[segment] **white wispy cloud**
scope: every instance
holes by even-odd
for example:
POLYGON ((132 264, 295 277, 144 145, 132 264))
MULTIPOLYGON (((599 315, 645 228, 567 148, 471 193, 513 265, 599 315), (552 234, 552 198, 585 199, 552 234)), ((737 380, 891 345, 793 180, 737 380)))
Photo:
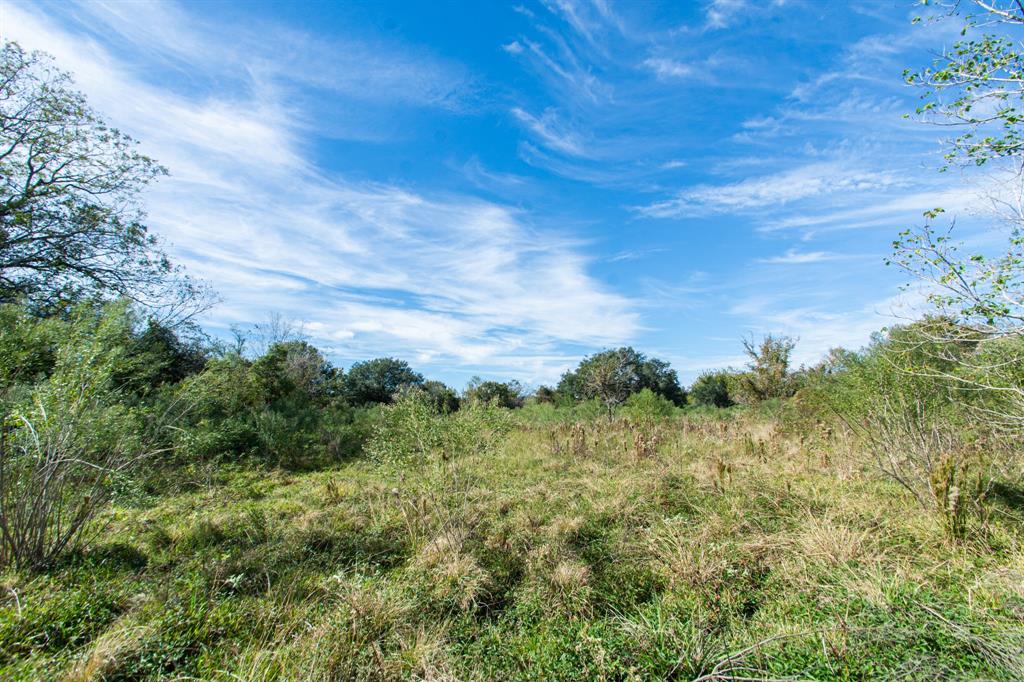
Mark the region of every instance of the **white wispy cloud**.
POLYGON ((849 194, 894 189, 907 183, 897 174, 890 171, 874 171, 850 166, 843 162, 832 161, 811 163, 769 175, 747 178, 736 182, 717 185, 703 184, 680 191, 675 197, 647 205, 638 209, 643 214, 653 217, 667 218, 704 213, 746 212, 767 207, 775 207, 806 199, 834 195, 838 193, 849 194))
MULTIPOLYGON (((589 262, 572 239, 528 226, 519 210, 464 195, 433 196, 388 184, 358 182, 325 173, 305 155, 305 114, 277 88, 263 88, 251 71, 227 96, 208 90, 187 94, 161 88, 141 78, 139 64, 111 52, 96 41, 25 7, 7 7, 5 36, 53 53, 61 65, 72 67, 79 86, 112 123, 143 140, 143 149, 169 167, 172 174, 145 193, 152 227, 172 241, 172 255, 194 273, 211 281, 225 301, 207 320, 214 328, 262 320, 274 310, 302 322, 315 340, 344 359, 391 354, 454 366, 490 363, 526 380, 547 379, 566 362, 554 349, 559 344, 603 345, 621 342, 633 336, 639 325, 630 300, 605 288, 587 273, 589 262)), ((181 40, 203 42, 188 33, 181 40)), ((243 54, 229 57, 244 63, 243 54)))
POLYGON ((790 249, 781 255, 759 259, 759 262, 769 264, 805 264, 829 261, 841 260, 848 257, 843 255, 824 251, 815 251, 801 252, 794 249, 790 249))
POLYGON ((558 118, 557 112, 552 108, 547 109, 539 116, 535 116, 515 106, 511 111, 514 117, 527 127, 545 146, 563 153, 575 156, 587 156, 587 150, 580 134, 570 128, 558 118))
POLYGON ((856 350, 868 343, 872 334, 884 326, 903 323, 920 316, 923 309, 924 295, 916 291, 908 291, 875 300, 863 305, 840 310, 815 305, 791 306, 781 305, 772 296, 754 296, 737 303, 730 312, 747 320, 750 333, 757 335, 771 333, 788 335, 798 340, 793 357, 796 364, 813 364, 823 358, 830 349, 840 347, 856 350))
POLYGON ((575 30, 593 44, 595 39, 594 36, 595 27, 586 17, 583 8, 579 5, 571 0, 543 0, 545 5, 553 12, 560 14, 575 30))
POLYGON ((853 205, 847 202, 839 206, 823 206, 814 211, 802 211, 771 219, 758 226, 759 232, 776 232, 788 230, 800 231, 806 234, 884 226, 901 229, 920 222, 923 211, 943 206, 950 213, 971 210, 979 204, 977 192, 967 188, 940 187, 928 191, 900 192, 893 196, 876 197, 871 202, 859 202, 853 205))
POLYGON ((230 27, 207 25, 200 16, 166 0, 132 3, 69 1, 66 5, 79 21, 79 30, 107 43, 130 46, 137 54, 184 71, 191 68, 191 78, 231 77, 236 85, 246 81, 302 83, 365 102, 381 101, 459 109, 472 90, 471 77, 460 64, 437 57, 426 49, 353 35, 327 40, 283 25, 258 23, 230 27))
POLYGON ((665 79, 672 78, 681 78, 691 76, 694 72, 694 68, 690 65, 673 59, 665 58, 652 58, 645 59, 642 65, 650 70, 659 78, 665 79))
POLYGON ((712 0, 705 6, 705 28, 711 30, 728 28, 745 16, 757 12, 764 11, 765 7, 772 8, 778 8, 786 5, 787 0, 772 0, 766 5, 761 2, 756 3, 749 0, 712 0))
POLYGON ((728 27, 740 14, 749 8, 748 0, 713 0, 706 6, 705 13, 706 26, 711 29, 720 29, 728 27))
POLYGON ((457 167, 471 183, 480 188, 493 189, 497 187, 512 187, 521 188, 527 181, 526 177, 510 173, 499 172, 486 168, 476 155, 457 167))
POLYGON ((646 248, 644 249, 632 249, 618 252, 608 257, 606 262, 613 262, 634 261, 656 253, 661 253, 668 250, 664 248, 646 248))
POLYGON ((621 18, 614 10, 611 4, 604 0, 541 0, 549 11, 559 16, 592 48, 604 54, 608 54, 608 48, 605 42, 610 34, 622 35, 627 32, 627 27, 621 18))
POLYGON ((539 30, 549 39, 554 48, 552 53, 537 41, 524 38, 523 42, 529 51, 529 61, 538 75, 545 80, 568 101, 593 104, 611 99, 611 88, 603 82, 581 63, 574 50, 560 34, 542 26, 539 30))

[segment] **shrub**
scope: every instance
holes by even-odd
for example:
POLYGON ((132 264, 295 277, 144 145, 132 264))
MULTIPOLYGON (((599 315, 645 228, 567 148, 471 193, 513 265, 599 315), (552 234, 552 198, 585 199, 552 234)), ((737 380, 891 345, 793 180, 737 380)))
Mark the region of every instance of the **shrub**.
POLYGON ((328 363, 319 351, 305 342, 289 341, 272 343, 265 354, 252 362, 234 353, 210 361, 203 372, 187 379, 175 389, 171 402, 193 405, 191 423, 178 431, 174 444, 181 459, 258 456, 269 464, 291 468, 308 466, 325 458, 333 459, 360 451, 368 433, 368 426, 355 418, 364 410, 347 407, 341 399, 341 373, 328 363))
POLYGON ((306 464, 313 452, 316 441, 316 430, 319 423, 319 414, 314 410, 291 409, 286 412, 270 409, 264 409, 254 413, 254 427, 260 454, 265 461, 271 464, 292 468, 306 464))
POLYGON ((404 393, 391 405, 383 407, 367 446, 367 452, 378 459, 395 460, 425 460, 437 455, 447 459, 454 459, 460 456, 492 447, 498 437, 510 428, 508 411, 486 404, 472 403, 449 415, 437 414, 429 397, 423 391, 409 391, 404 393))
POLYGON ((696 405, 719 407, 724 408, 735 404, 730 396, 727 373, 723 372, 705 372, 696 379, 690 389, 690 400, 696 405))
POLYGON ((54 355, 56 339, 61 327, 60 320, 44 320, 32 315, 23 307, 17 305, 0 305, 0 387, 6 389, 15 384, 30 384, 45 377, 51 370, 55 361, 54 355))
POLYGON ((638 421, 646 421, 671 416, 675 411, 675 407, 671 401, 655 393, 650 388, 646 388, 641 391, 630 396, 623 405, 622 413, 631 418, 638 421))
POLYGON ((32 388, 30 399, 5 415, 0 439, 0 566, 35 567, 47 564, 82 541, 96 513, 113 492, 117 479, 130 473, 131 468, 146 452, 139 436, 143 429, 136 413, 123 406, 112 378, 124 362, 124 345, 119 345, 130 322, 125 304, 107 306, 99 315, 89 308, 78 309, 59 340, 54 353, 54 366, 49 377, 32 388))
POLYGON ((353 408, 340 404, 332 404, 321 413, 320 434, 323 453, 329 460, 335 461, 361 454, 373 431, 373 426, 379 412, 373 408, 353 408))
POLYGON ((998 442, 991 424, 972 419, 972 406, 987 400, 985 392, 971 389, 949 378, 961 365, 955 357, 976 350, 970 346, 950 347, 935 327, 945 328, 950 322, 935 318, 892 329, 874 337, 871 346, 860 352, 834 351, 826 364, 815 373, 802 402, 823 406, 841 417, 845 424, 869 447, 881 471, 909 491, 923 507, 939 510, 953 534, 962 533, 965 513, 970 503, 983 497, 988 483, 988 462, 979 456, 983 441, 990 452, 998 442))

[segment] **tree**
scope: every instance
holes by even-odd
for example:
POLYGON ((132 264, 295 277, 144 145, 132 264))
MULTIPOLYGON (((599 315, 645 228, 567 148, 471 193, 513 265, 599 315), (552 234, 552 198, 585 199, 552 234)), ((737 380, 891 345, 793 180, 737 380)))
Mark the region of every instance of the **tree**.
POLYGON ((743 340, 744 350, 750 358, 748 365, 750 371, 742 377, 741 388, 755 402, 769 399, 793 396, 795 388, 789 369, 791 352, 795 346, 795 340, 785 336, 776 337, 770 334, 763 337, 760 342, 755 342, 753 338, 743 340))
POLYGON ((941 207, 926 211, 924 226, 903 231, 893 243, 894 255, 889 261, 935 287, 930 300, 948 314, 986 336, 1023 335, 1024 331, 1024 212, 1021 172, 1024 168, 1024 56, 1018 34, 1024 30, 1024 4, 1013 0, 974 0, 970 3, 934 3, 963 18, 962 39, 943 51, 927 69, 904 71, 906 81, 924 90, 917 114, 926 122, 949 126, 960 133, 946 142, 946 162, 976 167, 999 161, 1010 167, 1010 183, 990 197, 999 219, 1009 228, 1005 253, 994 255, 975 252, 964 254, 951 237, 952 226, 944 230, 931 225, 944 212, 941 207), (974 12, 962 12, 964 7, 978 9, 974 12))
POLYGON ((395 394, 403 387, 423 385, 424 379, 422 375, 412 370, 406 361, 387 357, 354 363, 347 373, 344 383, 344 393, 347 400, 351 405, 358 406, 376 403, 392 403, 395 394))
POLYGON ((597 398, 607 408, 609 420, 616 407, 626 400, 631 394, 640 390, 640 378, 638 370, 637 354, 629 348, 620 348, 599 353, 584 359, 577 370, 584 399, 597 398))
POLYGON ((449 414, 458 411, 460 406, 460 400, 455 390, 440 381, 431 380, 423 383, 421 387, 428 397, 435 411, 440 414, 449 414))
POLYGON ((923 103, 915 112, 927 121, 956 127, 964 131, 947 142, 946 162, 965 162, 972 165, 982 165, 991 160, 1019 156, 1024 150, 1022 127, 1024 116, 1021 102, 1024 97, 1024 60, 1018 39, 991 31, 1020 28, 1024 23, 1024 4, 1015 0, 974 0, 963 2, 957 1, 925 3, 946 9, 947 16, 960 15, 965 20, 961 33, 965 38, 944 49, 931 66, 920 70, 905 69, 904 76, 909 84, 924 88, 923 103), (983 35, 972 37, 978 27, 986 30, 983 35), (977 13, 963 10, 972 6, 978 9, 977 13))
POLYGON ((612 393, 624 392, 623 399, 646 388, 680 406, 686 403, 686 394, 679 384, 677 373, 664 361, 654 358, 649 358, 630 347, 623 347, 618 349, 608 350, 583 359, 574 371, 563 374, 556 391, 560 398, 575 401, 590 399, 612 388, 607 386, 599 391, 596 386, 603 382, 595 375, 602 374, 606 380, 613 375, 618 384, 612 393), (621 365, 618 371, 609 373, 610 365, 621 365))
POLYGON ((126 297, 144 304, 165 319, 186 319, 211 302, 202 287, 187 278, 171 264, 144 223, 145 215, 138 201, 141 189, 167 171, 152 159, 136 151, 134 139, 109 126, 89 107, 84 95, 73 90, 70 75, 55 68, 47 55, 25 52, 14 42, 5 42, 0 53, 0 302, 26 297, 42 307, 63 306, 86 295, 98 293, 126 297))
POLYGON ((682 406, 686 404, 687 397, 685 391, 679 383, 676 371, 670 367, 668 362, 655 358, 646 358, 639 363, 638 371, 641 389, 648 388, 656 394, 670 401, 676 406, 682 406))
POLYGON ((1024 428, 1024 387, 1016 370, 1024 361, 1024 57, 1019 36, 1024 30, 1024 4, 1013 0, 975 0, 969 3, 938 2, 947 17, 958 16, 963 19, 962 39, 943 51, 929 68, 905 72, 906 82, 924 89, 917 114, 926 122, 949 126, 959 134, 945 143, 947 164, 1002 166, 1009 181, 989 194, 997 225, 1005 230, 1005 247, 996 252, 968 251, 953 239, 953 222, 946 228, 933 226, 944 210, 938 207, 925 212, 925 225, 902 231, 893 244, 893 256, 888 260, 928 286, 930 303, 955 323, 940 330, 933 348, 956 365, 956 371, 943 372, 944 379, 957 386, 998 396, 997 406, 984 407, 986 421, 999 421, 1016 429, 1024 428), (976 352, 965 354, 959 351, 965 343, 977 345, 976 352))
POLYGON ((208 357, 207 350, 198 336, 187 337, 182 334, 183 329, 176 330, 154 319, 149 319, 141 331, 135 334, 129 345, 129 353, 133 360, 133 371, 130 375, 118 377, 125 385, 141 392, 164 385, 178 383, 187 377, 201 372, 205 367, 208 357))
POLYGON ((556 390, 546 385, 541 385, 536 390, 533 397, 537 403, 551 403, 555 402, 557 395, 556 390))
POLYGON ((690 389, 690 397, 694 404, 721 408, 728 407, 734 404, 729 394, 728 385, 728 378, 726 372, 705 372, 696 379, 690 389))
POLYGON ((521 407, 523 403, 523 388, 518 381, 501 382, 490 380, 485 382, 478 377, 473 377, 467 386, 465 396, 468 401, 478 403, 487 404, 510 409, 521 407))
POLYGON ((273 343, 265 354, 252 363, 252 372, 267 401, 272 402, 299 396, 302 400, 322 404, 335 395, 343 374, 323 357, 320 351, 305 341, 293 340, 273 343))

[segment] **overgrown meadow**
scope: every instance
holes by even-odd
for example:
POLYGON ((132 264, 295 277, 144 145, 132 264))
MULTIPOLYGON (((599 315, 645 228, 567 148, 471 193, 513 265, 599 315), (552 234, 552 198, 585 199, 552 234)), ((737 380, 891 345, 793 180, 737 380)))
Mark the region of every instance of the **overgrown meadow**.
POLYGON ((1024 4, 1016 0, 928 1, 928 21, 959 21, 963 38, 904 80, 924 92, 919 117, 960 131, 943 146, 948 165, 1009 169, 1010 182, 991 198, 996 237, 977 253, 954 241, 938 207, 924 212, 925 224, 896 235, 890 261, 920 287, 923 309, 915 320, 878 331, 861 350, 836 348, 811 366, 793 366, 794 339, 773 334, 742 339, 747 365, 706 371, 685 387, 669 363, 626 346, 594 352, 549 387, 475 378, 462 390, 428 379, 399 358, 379 357, 339 366, 281 317, 215 340, 196 323, 214 305, 207 287, 173 266, 146 227, 141 191, 167 171, 101 118, 48 56, 4 41, 0 59, 0 675, 2 680, 791 680, 1024 680, 1024 173, 1024 58, 1012 33, 1024 26, 1024 4))
MULTIPOLYGON (((530 398, 519 408, 465 396, 455 411, 423 388, 404 388, 391 403, 355 408, 332 396, 333 369, 310 361, 308 345, 277 342, 254 361, 229 352, 175 382, 173 370, 194 361, 193 350, 153 331, 133 332, 126 308, 108 308, 47 326, 8 307, 4 336, 40 353, 20 356, 22 368, 49 362, 48 377, 23 388, 37 406, 66 390, 88 405, 88 429, 65 440, 93 458, 126 443, 149 443, 147 459, 126 448, 130 471, 107 459, 107 469, 122 472, 82 491, 89 474, 72 467, 49 538, 99 495, 105 502, 60 552, 7 569, 0 594, 0 677, 7 679, 311 679, 1020 679, 1024 674, 1024 492, 1011 441, 981 432, 941 453, 930 471, 915 455, 929 429, 893 434, 881 460, 876 441, 890 415, 875 398, 881 382, 900 378, 883 358, 900 348, 893 333, 845 360, 843 371, 788 373, 794 396, 726 407, 677 405, 647 388, 610 409, 599 400, 559 403, 530 398), (172 409, 183 410, 170 429, 159 427, 172 409), (902 481, 884 467, 894 460, 901 466, 902 481), (154 371, 171 374, 152 390, 154 371), (958 489, 957 508, 950 510, 950 487, 958 489), (866 436, 853 421, 876 426, 866 436)), ((965 407, 934 392, 935 381, 900 382, 887 401, 932 399, 929 415, 965 407)), ((27 415, 44 447, 48 425, 38 413, 27 415)), ((17 484, 5 466, 5 504, 18 495, 17 484)))

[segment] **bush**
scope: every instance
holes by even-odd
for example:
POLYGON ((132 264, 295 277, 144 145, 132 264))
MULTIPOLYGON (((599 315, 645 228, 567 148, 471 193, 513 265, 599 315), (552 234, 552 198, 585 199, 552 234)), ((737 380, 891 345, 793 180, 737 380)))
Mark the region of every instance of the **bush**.
POLYGON ((352 408, 339 404, 333 404, 324 410, 321 416, 320 431, 322 453, 330 462, 360 455, 373 433, 373 428, 379 414, 377 408, 352 408))
POLYGON ((630 396, 626 401, 621 411, 625 415, 637 421, 644 421, 668 417, 675 413, 675 406, 671 401, 655 393, 650 388, 646 388, 641 391, 630 396))
POLYGON ((254 413, 253 417, 259 452, 263 460, 273 465, 294 468, 307 465, 316 454, 315 450, 318 440, 319 413, 312 409, 294 409, 283 411, 266 408, 254 413))
POLYGON ((332 460, 360 452, 370 432, 365 409, 347 407, 341 396, 341 373, 330 365, 317 349, 304 342, 291 341, 272 344, 264 355, 251 362, 237 354, 229 354, 211 361, 201 374, 190 377, 176 388, 170 401, 193 406, 190 423, 178 431, 174 445, 180 459, 216 459, 224 456, 238 458, 256 455, 269 464, 288 468, 307 467, 325 460, 332 460))
POLYGON ((912 493, 922 506, 937 509, 950 524, 950 530, 957 534, 963 530, 963 513, 971 501, 982 497, 987 483, 987 461, 979 455, 982 449, 993 452, 998 441, 991 422, 972 419, 973 406, 988 400, 984 393, 954 379, 960 365, 955 356, 975 352, 972 346, 951 347, 936 327, 947 327, 948 320, 928 319, 876 335, 868 348, 860 352, 834 351, 827 362, 813 374, 800 402, 832 411, 868 446, 882 472, 912 493))
POLYGON ((726 372, 707 372, 700 375, 694 382, 690 390, 690 398, 694 405, 718 407, 723 408, 734 404, 729 392, 729 380, 726 372))
POLYGON ((82 541, 96 512, 112 494, 119 479, 132 473, 132 468, 145 453, 140 416, 123 405, 113 378, 118 369, 124 366, 125 347, 120 345, 131 325, 126 305, 118 304, 105 307, 100 313, 88 307, 78 309, 57 340, 52 371, 47 379, 33 386, 28 401, 15 405, 4 417, 0 441, 0 566, 35 567, 46 565, 82 541))
POLYGON ((425 460, 438 455, 445 459, 453 459, 475 452, 485 451, 495 444, 497 437, 507 432, 511 425, 509 414, 506 410, 488 404, 472 403, 450 415, 438 414, 428 395, 421 391, 404 392, 392 405, 383 407, 366 449, 369 454, 378 459, 396 461, 425 460))
POLYGON ((31 384, 46 377, 52 369, 55 359, 55 346, 62 327, 60 320, 43 320, 30 314, 24 307, 16 305, 1 305, 0 310, 0 387, 9 390, 14 384, 31 384))

